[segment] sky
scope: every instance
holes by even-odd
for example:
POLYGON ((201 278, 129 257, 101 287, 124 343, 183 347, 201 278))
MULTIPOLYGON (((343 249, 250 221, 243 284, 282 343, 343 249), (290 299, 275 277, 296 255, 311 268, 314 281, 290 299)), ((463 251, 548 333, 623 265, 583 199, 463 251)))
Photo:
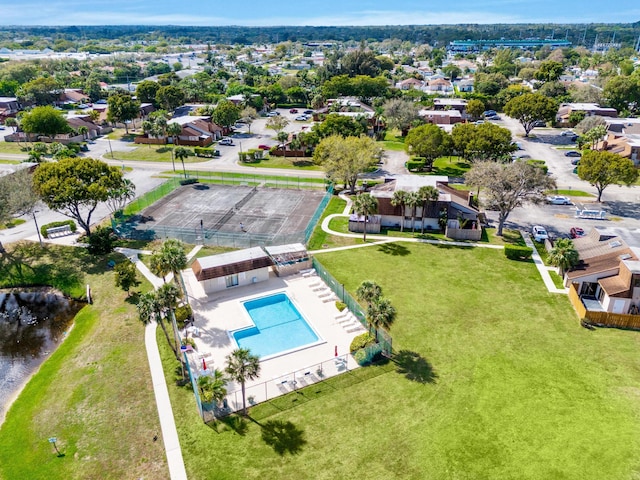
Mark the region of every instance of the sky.
POLYGON ((460 0, 454 1, 428 0, 246 0, 230 3, 218 0, 192 0, 185 2, 170 0, 0 0, 0 25, 182 25, 215 26, 234 25, 257 26, 308 25, 314 26, 363 25, 451 24, 468 23, 611 23, 640 21, 640 0, 619 0, 608 6, 592 0, 460 0))

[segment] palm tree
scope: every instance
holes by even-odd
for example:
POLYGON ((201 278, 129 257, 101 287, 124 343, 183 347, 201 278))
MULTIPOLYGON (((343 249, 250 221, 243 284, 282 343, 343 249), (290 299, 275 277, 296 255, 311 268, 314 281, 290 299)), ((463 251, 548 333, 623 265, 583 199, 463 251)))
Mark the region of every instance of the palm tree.
POLYGON ((86 137, 89 131, 87 127, 85 126, 80 126, 79 128, 78 126, 77 132, 83 136, 83 140, 87 138, 88 137, 86 137))
POLYGON ((378 207, 378 203, 377 199, 370 194, 366 193, 362 193, 357 195, 353 201, 353 209, 356 214, 364 216, 364 220, 363 241, 367 242, 366 241, 366 229, 369 216, 377 212, 378 207))
POLYGON ((566 238, 562 238, 555 241, 553 247, 549 253, 548 259, 551 264, 560 268, 560 276, 563 277, 566 270, 578 264, 579 260, 579 252, 575 249, 572 241, 566 238))
POLYGON ((184 177, 186 180, 187 176, 184 161, 190 154, 190 150, 186 148, 182 147, 177 147, 174 152, 175 157, 177 158, 182 162, 184 177))
POLYGON ((176 347, 170 338, 162 314, 163 306, 155 292, 151 291, 140 295, 136 306, 138 310, 139 319, 146 325, 155 320, 161 327, 169 344, 176 355, 177 355, 176 347))
POLYGON ((211 375, 204 375, 199 377, 197 381, 201 396, 202 401, 205 403, 209 403, 214 402, 218 404, 226 397, 227 393, 226 384, 223 372, 216 368, 211 375))
POLYGON ((417 192, 409 192, 405 201, 406 205, 411 209, 411 219, 412 231, 415 232, 415 226, 416 206, 419 204, 420 200, 418 196, 417 192))
POLYGON ((375 329, 375 339, 378 340, 377 331, 380 327, 388 330, 394 321, 396 316, 396 310, 388 299, 379 299, 378 301, 371 304, 367 309, 367 316, 366 318, 369 325, 370 329, 375 329))
POLYGON ((181 241, 174 239, 167 239, 162 245, 159 252, 162 258, 161 264, 167 269, 167 273, 172 272, 175 283, 179 286, 181 291, 183 290, 180 280, 181 271, 187 267, 187 259, 184 245, 181 241))
POLYGON ((356 291, 356 295, 357 299, 366 303, 368 308, 372 304, 378 301, 382 295, 382 290, 380 286, 376 283, 372 281, 368 280, 362 282, 356 291))
POLYGON ((175 158, 174 151, 177 137, 181 134, 182 130, 182 126, 175 122, 168 124, 166 130, 167 134, 172 138, 172 159, 173 171, 176 172, 175 165, 175 158))
POLYGON ((402 190, 398 190, 394 192, 393 197, 391 200, 391 204, 394 206, 400 206, 401 208, 402 218, 400 228, 403 233, 406 202, 408 192, 402 190))
POLYGON ((247 415, 246 404, 246 398, 245 385, 246 381, 255 379, 259 376, 260 368, 259 357, 251 354, 249 349, 238 348, 226 357, 227 365, 225 371, 232 380, 241 384, 243 404, 243 415, 247 415))
POLYGON ((150 258, 150 270, 154 275, 162 277, 164 283, 166 283, 166 276, 170 271, 166 266, 164 258, 160 252, 154 252, 150 258))
POLYGON ((173 329, 175 345, 174 350, 177 359, 182 362, 182 358, 179 353, 178 348, 180 344, 177 324, 174 311, 178 303, 178 299, 180 298, 180 291, 175 285, 169 284, 164 284, 157 290, 156 295, 162 309, 163 314, 166 318, 170 318, 173 329))
POLYGON ((439 192, 437 188, 432 186, 424 186, 420 187, 417 193, 417 197, 422 204, 421 219, 421 233, 424 233, 424 221, 427 203, 437 201, 439 197, 439 192))

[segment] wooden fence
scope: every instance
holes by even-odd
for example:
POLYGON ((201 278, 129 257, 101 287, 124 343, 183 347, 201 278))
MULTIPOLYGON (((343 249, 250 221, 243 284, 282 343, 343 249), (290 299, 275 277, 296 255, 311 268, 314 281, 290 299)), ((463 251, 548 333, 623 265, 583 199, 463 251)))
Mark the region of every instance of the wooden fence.
POLYGON ((577 292, 575 284, 569 285, 569 297, 570 301, 581 320, 588 324, 601 327, 618 328, 627 329, 640 330, 640 315, 623 314, 601 311, 591 311, 586 309, 577 292))
POLYGON ((446 237, 457 240, 474 240, 479 241, 482 237, 482 229, 468 229, 450 228, 448 225, 446 228, 445 235, 446 237))

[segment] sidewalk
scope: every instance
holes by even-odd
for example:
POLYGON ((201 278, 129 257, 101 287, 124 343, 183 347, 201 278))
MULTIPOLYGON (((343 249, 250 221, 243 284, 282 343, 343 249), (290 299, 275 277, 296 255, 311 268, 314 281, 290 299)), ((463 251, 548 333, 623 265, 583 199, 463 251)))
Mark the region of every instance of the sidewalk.
POLYGON ((554 269, 554 267, 549 267, 545 266, 532 241, 528 232, 521 230, 520 232, 527 246, 533 249, 532 257, 546 287, 550 293, 567 294, 569 290, 565 288, 560 289, 556 287, 549 273, 549 271, 554 269))
MULTIPOLYGON (((176 427, 168 390, 158 347, 156 336, 157 323, 153 322, 147 325, 145 329, 145 344, 160 423, 170 476, 170 480, 187 480, 187 476, 176 427)), ((126 256, 135 264, 137 268, 151 283, 155 290, 163 285, 163 281, 151 273, 150 269, 139 259, 138 254, 151 254, 149 251, 121 248, 115 250, 126 256)), ((200 249, 196 247, 189 255, 193 255, 200 249)))

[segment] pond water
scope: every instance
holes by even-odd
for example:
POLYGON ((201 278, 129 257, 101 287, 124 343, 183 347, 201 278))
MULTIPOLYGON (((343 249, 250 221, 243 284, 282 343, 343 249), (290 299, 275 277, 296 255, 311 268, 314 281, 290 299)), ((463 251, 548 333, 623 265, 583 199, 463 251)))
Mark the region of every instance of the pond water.
POLYGON ((48 289, 37 289, 39 290, 17 292, 0 290, 0 422, 4 418, 8 402, 23 385, 25 381, 38 367, 42 362, 56 347, 66 334, 75 315, 85 304, 68 299, 48 289))

